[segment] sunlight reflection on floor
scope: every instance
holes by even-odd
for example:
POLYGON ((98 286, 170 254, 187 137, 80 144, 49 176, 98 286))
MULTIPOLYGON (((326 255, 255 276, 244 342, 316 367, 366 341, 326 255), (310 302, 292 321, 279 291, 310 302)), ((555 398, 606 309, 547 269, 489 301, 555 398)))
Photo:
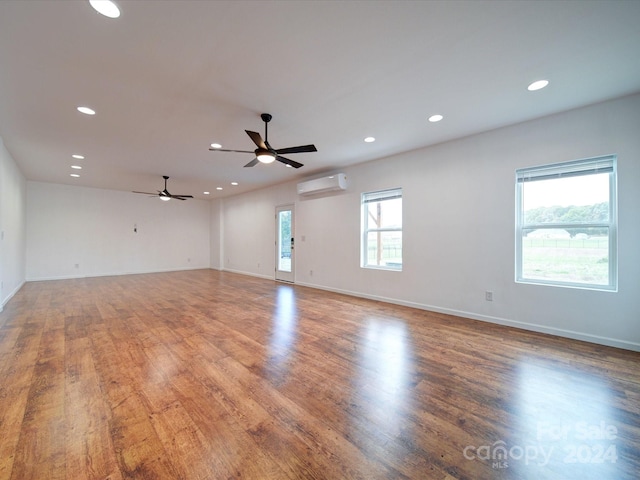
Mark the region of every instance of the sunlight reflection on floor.
POLYGON ((369 420, 368 431, 372 438, 376 438, 377 444, 386 444, 385 453, 388 457, 396 456, 399 463, 407 452, 394 441, 388 441, 406 435, 411 436, 406 414, 413 402, 413 391, 411 387, 411 374, 414 370, 410 335, 405 324, 395 320, 371 318, 362 333, 363 339, 363 347, 359 354, 359 366, 354 380, 357 386, 358 395, 354 401, 361 407, 360 414, 369 420))
POLYGON ((522 360, 517 371, 519 386, 517 398, 512 399, 517 419, 521 423, 513 429, 521 434, 509 442, 505 441, 504 460, 512 474, 517 473, 517 478, 537 480, 543 472, 556 472, 570 478, 608 480, 617 479, 615 464, 618 460, 619 451, 618 428, 614 412, 610 410, 612 392, 606 379, 599 375, 578 371, 577 367, 569 370, 537 358, 522 360))
POLYGON ((279 285, 277 292, 277 298, 275 308, 272 317, 273 325, 272 332, 269 339, 269 352, 271 371, 282 381, 286 378, 288 371, 287 365, 291 361, 290 357, 295 349, 295 344, 297 336, 297 315, 296 300, 293 288, 287 285, 279 285))

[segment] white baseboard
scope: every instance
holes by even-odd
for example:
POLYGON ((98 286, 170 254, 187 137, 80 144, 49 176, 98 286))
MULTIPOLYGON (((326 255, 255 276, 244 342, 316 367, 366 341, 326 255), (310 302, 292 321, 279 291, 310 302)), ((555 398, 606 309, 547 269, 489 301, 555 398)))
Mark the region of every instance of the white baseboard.
POLYGON ((151 270, 129 271, 107 272, 77 275, 68 275, 44 277, 31 277, 27 278, 27 282, 43 281, 62 280, 99 277, 143 274, 172 272, 194 270, 198 270, 211 269, 207 264, 202 266, 192 266, 187 268, 183 267, 177 268, 156 270, 158 269, 151 270))
POLYGON ((273 276, 269 276, 262 274, 257 274, 255 273, 232 269, 226 268, 222 268, 218 271, 234 273, 243 275, 255 277, 270 280, 275 280, 273 276))
POLYGON ((22 281, 13 291, 8 294, 6 298, 4 298, 0 304, 0 312, 2 312, 4 308, 4 307, 22 287, 26 282, 22 281))
MULTIPOLYGON (((633 342, 547 326, 498 317, 484 315, 465 311, 406 301, 388 297, 367 294, 360 292, 329 287, 321 285, 303 282, 296 282, 297 285, 363 298, 429 311, 502 325, 542 333, 633 351, 640 352, 640 343, 633 342)), ((92 277, 127 275, 151 273, 158 273, 202 269, 210 269, 250 276, 268 280, 275 280, 271 276, 227 268, 217 269, 202 267, 186 268, 149 271, 129 272, 116 272, 92 275, 92 277)), ((89 278, 85 275, 80 276, 65 276, 41 278, 28 278, 26 282, 57 280, 81 278, 89 278)), ((23 287, 24 281, 0 303, 0 313, 3 309, 4 305, 23 287)))
POLYGON ((297 285, 363 298, 439 313, 502 325, 571 339, 633 351, 640 352, 640 343, 633 342, 612 338, 599 336, 580 332, 503 318, 490 316, 464 311, 396 299, 392 298, 333 288, 315 284, 298 282, 297 285))

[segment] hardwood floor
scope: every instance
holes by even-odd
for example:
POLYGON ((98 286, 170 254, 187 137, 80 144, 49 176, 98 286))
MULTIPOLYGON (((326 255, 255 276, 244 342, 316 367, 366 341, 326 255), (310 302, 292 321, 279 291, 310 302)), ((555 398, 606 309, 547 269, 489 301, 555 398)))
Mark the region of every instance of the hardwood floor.
POLYGON ((234 274, 203 270, 196 271, 27 283, 0 313, 0 479, 347 479, 637 479, 640 471, 640 354, 234 274))

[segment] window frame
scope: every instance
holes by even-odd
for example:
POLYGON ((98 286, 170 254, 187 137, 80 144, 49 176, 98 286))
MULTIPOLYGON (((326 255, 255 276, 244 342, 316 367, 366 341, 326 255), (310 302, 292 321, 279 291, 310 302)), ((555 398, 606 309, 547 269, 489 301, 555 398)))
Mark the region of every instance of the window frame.
POLYGON ((572 161, 518 169, 516 171, 515 268, 515 283, 544 285, 573 288, 617 292, 618 259, 617 254, 617 231, 618 227, 617 212, 617 156, 613 154, 572 161), (600 284, 523 277, 523 230, 538 229, 566 229, 569 228, 608 228, 608 284, 600 284), (575 223, 570 222, 537 224, 524 222, 523 186, 526 182, 540 180, 558 178, 566 178, 584 175, 602 174, 609 173, 609 209, 607 222, 575 223))
MULTIPOLYGON (((403 263, 388 265, 379 265, 369 264, 368 257, 369 235, 371 233, 400 232, 402 235, 403 227, 403 214, 401 209, 401 223, 399 227, 384 227, 378 228, 374 227, 370 227, 368 211, 368 203, 398 199, 402 200, 403 194, 401 186, 395 188, 361 193, 361 268, 392 271, 402 271, 403 267, 403 263)), ((402 239, 401 241, 401 259, 402 257, 402 239)))

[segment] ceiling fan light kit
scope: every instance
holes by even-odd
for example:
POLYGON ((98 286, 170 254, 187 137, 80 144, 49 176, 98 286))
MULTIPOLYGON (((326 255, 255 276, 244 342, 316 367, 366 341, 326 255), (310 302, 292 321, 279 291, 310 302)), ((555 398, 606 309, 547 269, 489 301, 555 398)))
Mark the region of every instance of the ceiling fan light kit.
POLYGON ((261 162, 266 164, 271 163, 276 160, 276 156, 268 150, 258 149, 256 152, 256 158, 261 162))
POLYGON ((247 130, 244 130, 257 147, 254 151, 240 150, 232 150, 219 148, 219 144, 212 145, 209 151, 244 153, 253 153, 256 157, 243 167, 252 167, 259 163, 271 163, 277 160, 287 166, 295 168, 301 168, 303 164, 289 159, 282 156, 284 154, 302 153, 311 152, 318 152, 314 144, 279 149, 275 149, 268 143, 268 124, 273 117, 267 113, 262 113, 261 118, 265 124, 265 136, 264 141, 259 133, 247 130))
POLYGON ((133 193, 149 195, 149 196, 158 197, 163 201, 168 201, 172 199, 183 200, 183 201, 189 198, 193 198, 193 195, 175 195, 170 193, 167 188, 167 180, 171 177, 167 176, 163 176, 164 180, 164 190, 160 191, 156 193, 133 191, 133 193))

